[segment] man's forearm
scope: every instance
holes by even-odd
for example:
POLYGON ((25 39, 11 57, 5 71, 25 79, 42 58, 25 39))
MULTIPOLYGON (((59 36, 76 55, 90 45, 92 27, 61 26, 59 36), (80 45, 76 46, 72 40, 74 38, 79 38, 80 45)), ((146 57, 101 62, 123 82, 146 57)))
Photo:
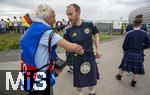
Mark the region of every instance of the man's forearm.
POLYGON ((98 33, 94 35, 94 42, 96 50, 99 50, 99 41, 100 43, 99 38, 99 33, 98 33))

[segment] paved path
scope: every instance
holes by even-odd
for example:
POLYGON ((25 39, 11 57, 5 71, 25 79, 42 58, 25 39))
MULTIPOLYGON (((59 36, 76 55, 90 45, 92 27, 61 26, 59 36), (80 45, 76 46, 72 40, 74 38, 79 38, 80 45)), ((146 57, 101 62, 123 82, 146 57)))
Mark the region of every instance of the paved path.
MULTIPOLYGON (((101 75, 101 79, 98 82, 96 89, 96 95, 150 95, 150 50, 144 51, 146 52, 145 63, 145 67, 146 75, 140 77, 136 88, 131 88, 129 83, 131 80, 131 76, 124 75, 124 76, 121 82, 117 81, 115 78, 116 73, 118 73, 118 67, 121 61, 122 55, 123 55, 121 47, 122 43, 122 39, 120 39, 118 40, 112 41, 104 43, 100 45, 100 48, 102 52, 101 64, 98 64, 99 70, 101 75)), ((74 95, 75 91, 76 91, 73 87, 73 85, 72 74, 67 72, 68 71, 63 71, 63 72, 58 79, 55 88, 55 95, 74 95)), ((84 91, 84 95, 88 95, 88 90, 87 88, 82 91, 84 91)))
MULTIPOLYGON (((123 79, 120 82, 115 79, 116 72, 117 74, 118 72, 118 67, 121 61, 122 55, 123 55, 121 47, 122 43, 122 39, 118 39, 120 40, 116 40, 100 44, 100 48, 102 52, 102 58, 100 59, 101 63, 99 64, 98 65, 101 76, 100 75, 101 79, 98 82, 96 89, 96 95, 150 95, 150 50, 146 50, 145 53, 145 70, 146 74, 144 76, 140 76, 137 85, 137 87, 133 88, 130 87, 131 76, 124 75, 123 79)), ((74 87, 73 86, 73 82, 72 78, 73 78, 72 74, 67 72, 67 66, 62 73, 60 75, 57 80, 57 83, 54 88, 55 90, 55 95, 74 95, 75 91, 74 87)), ((11 69, 16 69, 20 68, 19 62, 8 62, 6 63, 0 63, 0 70, 11 69)), ((84 94, 84 95, 88 95, 88 90, 87 88, 83 90, 84 94)), ((59 56, 64 57, 64 53, 59 56)))

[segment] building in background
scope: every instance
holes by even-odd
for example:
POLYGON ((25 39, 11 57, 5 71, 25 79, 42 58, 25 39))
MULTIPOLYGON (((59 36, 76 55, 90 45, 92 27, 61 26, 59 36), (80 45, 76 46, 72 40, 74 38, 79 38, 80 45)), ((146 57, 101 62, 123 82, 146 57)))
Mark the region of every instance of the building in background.
POLYGON ((141 14, 143 14, 143 24, 144 22, 147 26, 149 33, 150 31, 150 3, 149 3, 145 5, 136 9, 129 14, 129 23, 133 24, 134 19, 136 15, 141 14))
POLYGON ((133 11, 129 14, 129 23, 133 23, 135 16, 139 14, 143 14, 143 22, 147 24, 149 24, 150 22, 150 3, 148 4, 147 4, 144 6, 138 8, 133 11))

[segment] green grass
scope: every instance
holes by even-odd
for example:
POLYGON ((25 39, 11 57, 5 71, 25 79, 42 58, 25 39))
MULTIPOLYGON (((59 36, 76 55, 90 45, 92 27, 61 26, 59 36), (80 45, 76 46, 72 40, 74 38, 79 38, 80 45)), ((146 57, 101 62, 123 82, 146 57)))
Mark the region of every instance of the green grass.
MULTIPOLYGON (((19 49, 19 42, 21 35, 20 34, 10 33, 11 34, 6 34, 0 35, 0 51, 14 49, 19 49)), ((111 35, 103 34, 99 34, 101 42, 103 40, 111 39, 112 36, 111 35)), ((61 31, 57 33, 60 35, 63 36, 63 31, 61 31)))
MULTIPOLYGON (((104 40, 111 39, 112 37, 112 36, 107 34, 101 33, 100 32, 99 37, 101 41, 104 40)), ((65 32, 61 31, 57 33, 59 34, 59 35, 63 37, 63 33, 65 32)))
POLYGON ((100 41, 107 40, 107 39, 111 39, 113 37, 111 35, 105 34, 99 34, 100 41))
POLYGON ((0 51, 4 50, 17 49, 19 48, 19 44, 20 34, 10 33, 11 34, 6 34, 0 35, 0 51))

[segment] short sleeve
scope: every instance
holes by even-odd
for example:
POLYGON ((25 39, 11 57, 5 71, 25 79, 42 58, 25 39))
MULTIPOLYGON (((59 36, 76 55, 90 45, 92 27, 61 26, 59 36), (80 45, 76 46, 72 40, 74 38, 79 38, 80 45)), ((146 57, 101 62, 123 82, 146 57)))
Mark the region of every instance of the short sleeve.
POLYGON ((63 31, 65 31, 64 36, 64 40, 65 38, 68 42, 70 40, 68 35, 69 31, 69 29, 67 28, 63 31))
MULTIPOLYGON (((47 30, 42 36, 40 40, 39 44, 43 45, 48 46, 48 42, 49 36, 52 31, 53 30, 47 30)), ((62 37, 56 33, 55 32, 52 38, 52 40, 51 47, 55 45, 56 43, 62 39, 62 37)))
POLYGON ((99 32, 96 26, 96 24, 95 26, 92 22, 91 24, 92 30, 92 34, 94 35, 98 33, 99 32))

